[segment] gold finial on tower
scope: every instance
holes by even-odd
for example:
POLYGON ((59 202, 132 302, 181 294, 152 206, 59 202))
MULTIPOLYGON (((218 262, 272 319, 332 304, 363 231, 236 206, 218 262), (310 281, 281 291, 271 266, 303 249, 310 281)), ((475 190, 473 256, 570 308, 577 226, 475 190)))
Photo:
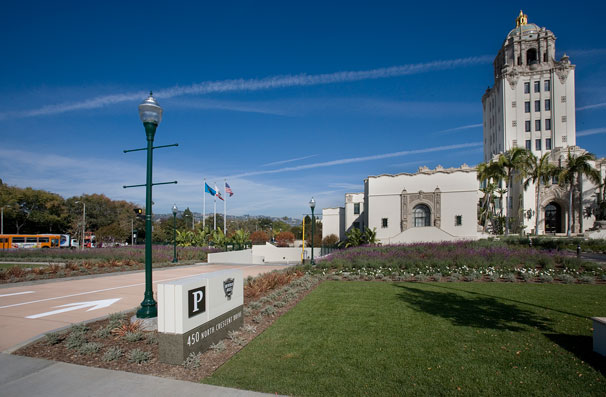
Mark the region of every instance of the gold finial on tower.
POLYGON ((520 10, 520 14, 519 15, 516 19, 516 27, 519 27, 527 24, 527 15, 522 12, 524 11, 520 10))

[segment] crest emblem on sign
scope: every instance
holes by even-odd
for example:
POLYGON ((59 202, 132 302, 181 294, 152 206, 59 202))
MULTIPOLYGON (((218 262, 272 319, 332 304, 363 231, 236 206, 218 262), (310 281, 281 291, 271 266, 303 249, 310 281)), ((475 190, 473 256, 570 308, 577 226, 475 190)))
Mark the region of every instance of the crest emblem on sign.
POLYGON ((229 301, 231 298, 233 292, 234 284, 234 278, 229 278, 224 281, 223 280, 223 284, 225 295, 229 301))

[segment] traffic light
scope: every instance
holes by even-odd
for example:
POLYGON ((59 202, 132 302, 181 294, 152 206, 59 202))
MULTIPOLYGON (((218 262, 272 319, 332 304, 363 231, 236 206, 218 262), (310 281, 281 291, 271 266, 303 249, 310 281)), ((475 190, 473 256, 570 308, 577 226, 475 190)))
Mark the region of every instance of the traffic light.
POLYGON ((135 208, 133 209, 135 213, 138 218, 143 218, 146 216, 141 208, 135 208))

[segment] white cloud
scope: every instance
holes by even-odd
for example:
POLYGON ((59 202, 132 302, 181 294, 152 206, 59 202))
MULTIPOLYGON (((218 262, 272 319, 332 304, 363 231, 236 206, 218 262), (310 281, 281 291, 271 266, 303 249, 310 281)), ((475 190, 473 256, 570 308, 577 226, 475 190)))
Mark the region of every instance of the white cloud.
POLYGON ((589 136, 590 135, 601 134, 606 133, 606 128, 593 128, 595 129, 591 129, 579 131, 576 132, 577 137, 589 136))
MULTIPOLYGON (((332 73, 312 75, 305 74, 272 76, 258 79, 240 79, 204 82, 187 86, 177 86, 160 90, 155 93, 156 98, 171 98, 186 95, 202 95, 216 93, 268 90, 292 87, 297 87, 332 84, 368 80, 389 78, 443 70, 453 69, 492 62, 492 56, 478 56, 457 59, 436 61, 388 67, 362 71, 344 71, 332 73)), ((140 100, 146 96, 145 92, 139 91, 137 92, 116 94, 97 97, 78 102, 63 103, 44 106, 40 108, 20 111, 11 111, 0 113, 0 119, 31 117, 63 113, 77 110, 98 108, 113 104, 140 100)))
POLYGON ((588 110, 603 108, 606 108, 606 103, 598 103, 596 104, 588 105, 576 108, 577 111, 588 110))
POLYGON ((467 148, 479 146, 483 144, 479 142, 474 142, 470 143, 452 145, 421 149, 411 150, 368 156, 366 156, 342 159, 330 161, 283 168, 271 170, 259 171, 254 171, 230 176, 233 177, 241 177, 288 172, 324 167, 375 160, 418 154, 467 148))

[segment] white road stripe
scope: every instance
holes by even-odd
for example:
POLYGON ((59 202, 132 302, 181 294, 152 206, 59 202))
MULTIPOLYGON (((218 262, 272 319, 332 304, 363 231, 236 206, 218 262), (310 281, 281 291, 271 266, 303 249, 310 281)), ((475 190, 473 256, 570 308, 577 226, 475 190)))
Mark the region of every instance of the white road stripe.
POLYGON ((17 295, 27 294, 34 293, 34 291, 26 291, 24 292, 12 293, 8 294, 4 294, 0 295, 0 297, 14 296, 17 295))
MULTIPOLYGON (((2 309, 19 306, 36 303, 78 296, 95 293, 108 291, 137 286, 145 285, 144 281, 143 283, 140 283, 128 285, 97 290, 68 295, 37 300, 33 301, 25 302, 9 305, 4 306, 0 306, 0 309, 2 309)), ((209 273, 209 272, 200 273, 186 276, 175 277, 161 280, 153 281, 154 284, 165 281, 169 281, 184 278, 193 277, 204 274, 209 273)), ((237 269, 244 269, 251 266, 243 266, 245 267, 234 268, 237 269)))

